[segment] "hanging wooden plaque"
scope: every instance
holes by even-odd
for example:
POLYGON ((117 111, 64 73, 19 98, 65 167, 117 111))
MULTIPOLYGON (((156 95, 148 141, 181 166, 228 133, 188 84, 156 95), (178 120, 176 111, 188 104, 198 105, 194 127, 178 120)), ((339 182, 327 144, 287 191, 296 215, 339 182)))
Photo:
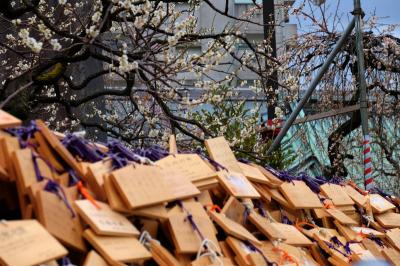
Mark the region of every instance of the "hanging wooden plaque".
POLYGON ((318 197, 303 181, 298 181, 296 180, 291 182, 286 182, 281 185, 280 189, 287 200, 293 205, 295 209, 307 209, 322 208, 322 205, 318 197))
POLYGON ((109 265, 96 251, 92 250, 91 250, 86 257, 85 261, 84 262, 83 266, 109 266, 109 265))
POLYGON ((115 211, 122 212, 122 213, 131 214, 132 210, 129 209, 116 189, 114 184, 111 179, 111 178, 108 174, 104 174, 104 183, 103 185, 105 193, 107 197, 107 200, 111 208, 115 211))
MULTIPOLYGON (((76 212, 69 209, 64 201, 59 198, 56 194, 42 190, 37 192, 36 201, 39 214, 38 216, 40 221, 47 230, 50 233, 60 241, 65 244, 77 250, 82 252, 86 251, 86 247, 82 237, 83 228, 76 212)), ((67 192, 66 188, 62 188, 67 198, 67 202, 72 207, 73 200, 72 193, 67 192)), ((75 197, 77 194, 75 190, 75 197)))
POLYGON ((221 184, 229 194, 235 197, 242 198, 260 198, 261 196, 248 180, 247 178, 240 173, 229 172, 225 171, 219 171, 218 174, 218 178, 221 184))
POLYGON ((88 164, 86 168, 87 172, 85 180, 86 179, 87 180, 89 188, 95 193, 97 199, 103 201, 105 201, 107 197, 103 187, 104 183, 104 175, 109 173, 112 169, 112 160, 108 159, 109 160, 103 160, 95 163, 89 164, 88 164))
POLYGON ((204 256, 197 259, 190 264, 190 266, 218 266, 222 265, 227 266, 232 266, 236 265, 228 258, 222 257, 218 257, 218 258, 213 260, 211 257, 207 256, 204 256))
POLYGON ((4 128, 8 128, 22 125, 22 121, 21 120, 6 112, 0 109, 0 129, 4 128))
POLYGON ((64 146, 59 140, 49 129, 45 124, 44 122, 40 120, 36 120, 36 124, 43 136, 51 147, 55 150, 58 154, 79 176, 83 178, 85 177, 85 173, 76 160, 71 154, 64 146))
POLYGON ((269 184, 270 182, 266 176, 256 167, 252 165, 239 162, 238 162, 241 169, 243 173, 250 181, 265 184, 269 184))
MULTIPOLYGON (((192 224, 188 219, 187 214, 171 214, 168 220, 168 223, 174 244, 176 248, 177 253, 182 254, 195 254, 200 248, 201 243, 202 239, 199 233, 194 229, 192 224)), ((218 248, 220 252, 218 241, 215 235, 215 230, 210 222, 208 216, 205 217, 197 215, 192 215, 193 220, 201 234, 205 238, 211 240, 218 248)))
POLYGON ((339 186, 341 185, 326 183, 328 184, 321 185, 320 188, 322 193, 333 201, 334 206, 341 206, 352 205, 355 203, 354 202, 349 196, 346 192, 343 186, 339 186))
POLYGON ((215 171, 197 154, 173 154, 175 155, 170 155, 156 162, 156 165, 160 166, 165 174, 166 175, 180 176, 189 180, 193 182, 215 178, 217 175, 215 171))
POLYGON ((229 236, 226 238, 226 242, 232 250, 240 262, 239 265, 251 265, 248 256, 250 254, 256 253, 257 252, 253 250, 242 241, 233 237, 229 236))
POLYGON ((386 260, 392 264, 390 265, 396 266, 400 266, 400 252, 392 248, 390 248, 382 250, 382 253, 386 260))
POLYGON ((66 170, 64 168, 62 165, 59 161, 58 155, 56 154, 54 150, 52 150, 48 143, 40 132, 35 132, 34 135, 35 140, 37 141, 39 145, 37 149, 38 153, 44 158, 49 161, 49 162, 58 172, 62 172, 66 170))
POLYGON ((247 240, 255 244, 260 244, 261 242, 256 238, 245 228, 243 226, 228 218, 225 215, 214 212, 209 212, 210 215, 213 221, 214 221, 228 234, 238 238, 239 239, 243 240, 247 240))
POLYGON ((85 222, 88 223, 93 230, 97 235, 124 236, 139 236, 140 232, 136 228, 126 217, 119 213, 112 210, 109 205, 102 202, 96 201, 100 209, 96 208, 89 200, 76 200, 75 205, 78 212, 85 222))
POLYGON ((400 229, 398 228, 394 228, 396 229, 391 229, 386 232, 386 237, 393 246, 398 250, 400 250, 400 229))
POLYGON ((160 167, 143 165, 136 165, 135 167, 132 166, 128 166, 112 172, 111 177, 117 189, 120 193, 124 201, 130 209, 138 208, 153 205, 178 199, 188 198, 200 194, 200 191, 188 180, 183 179, 178 176, 166 176, 160 167))
POLYGON ((278 231, 266 217, 263 217, 259 214, 253 211, 249 216, 248 218, 250 222, 256 226, 258 230, 268 237, 268 239, 272 241, 280 239, 280 240, 284 240, 286 239, 285 235, 278 231))
POLYGON ((224 137, 216 137, 218 138, 214 138, 205 140, 205 145, 209 154, 211 158, 220 164, 224 167, 231 171, 239 173, 242 173, 242 170, 231 149, 228 142, 227 141, 224 137))
POLYGON ((341 223, 345 225, 358 225, 358 223, 354 220, 338 209, 336 208, 332 208, 324 210, 335 219, 339 221, 341 223))
POLYGON ((236 222, 240 224, 245 225, 246 222, 245 217, 246 208, 245 207, 239 200, 232 196, 228 199, 228 200, 224 205, 221 212, 223 214, 227 217, 236 222))
POLYGON ((349 185, 344 186, 344 188, 345 191, 349 196, 358 206, 362 207, 365 205, 366 201, 366 200, 365 196, 359 193, 359 192, 349 185))
POLYGON ((181 266, 180 262, 165 248, 159 244, 159 242, 155 240, 150 240, 150 246, 151 246, 150 250, 153 257, 153 258, 158 265, 163 266, 181 266))
POLYGON ((286 241, 285 239, 284 243, 296 246, 308 246, 312 245, 312 242, 299 231, 295 226, 281 223, 271 223, 272 226, 278 231, 285 236, 286 241))
POLYGON ((400 227, 400 215, 399 213, 387 212, 386 213, 375 215, 375 218, 383 227, 388 228, 395 228, 400 227))
POLYGON ((96 249, 109 264, 113 265, 117 262, 132 263, 152 258, 151 257, 151 253, 141 244, 137 238, 133 237, 106 236, 100 236, 95 234, 91 229, 86 229, 83 234, 84 238, 96 249))
POLYGON ((35 220, 20 220, 16 221, 8 221, 4 224, 0 224, 0 261, 2 265, 9 266, 28 266, 35 265, 63 257, 68 253, 66 249, 52 236, 35 220))
POLYGON ((397 207, 391 203, 380 195, 378 194, 370 194, 370 202, 373 212, 378 213, 382 213, 392 209, 394 209, 397 207))

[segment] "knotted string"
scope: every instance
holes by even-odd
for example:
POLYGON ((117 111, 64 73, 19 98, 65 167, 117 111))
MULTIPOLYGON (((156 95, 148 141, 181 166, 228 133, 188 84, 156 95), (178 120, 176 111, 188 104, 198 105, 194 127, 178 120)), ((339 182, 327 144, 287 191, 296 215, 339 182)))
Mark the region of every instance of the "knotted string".
POLYGON ((276 252, 278 252, 282 253, 280 260, 279 265, 283 265, 286 262, 294 263, 297 266, 299 266, 299 264, 295 258, 294 258, 286 251, 277 247, 274 247, 272 250, 276 252))
POLYGON ((382 248, 386 246, 384 242, 378 237, 371 233, 372 234, 369 234, 368 238, 373 241, 377 244, 382 248))
POLYGON ((29 146, 29 141, 33 136, 39 130, 36 125, 35 121, 31 121, 29 125, 30 126, 23 126, 12 128, 8 128, 3 130, 16 137, 17 137, 21 148, 25 148, 29 146))
POLYGON ((202 153, 201 149, 196 149, 195 152, 203 159, 207 161, 217 170, 224 170, 228 171, 228 169, 216 161, 207 156, 203 153, 202 153))
POLYGON ((83 160, 89 162, 93 163, 96 162, 101 161, 106 155, 97 148, 96 145, 90 145, 89 141, 88 141, 73 134, 67 134, 63 140, 62 139, 62 143, 68 150, 72 155, 77 156, 83 160))
POLYGON ((69 202, 64 190, 63 189, 60 185, 52 180, 48 180, 47 184, 45 185, 44 190, 55 194, 57 195, 59 199, 63 201, 67 208, 71 213, 72 217, 75 218, 75 213, 69 202))
POLYGON ((185 220, 189 221, 190 224, 195 232, 197 232, 201 240, 204 241, 205 238, 200 229, 195 222, 193 218, 193 216, 183 205, 183 203, 179 200, 176 201, 176 202, 179 207, 186 213, 186 218, 185 220))
POLYGON ((263 251, 256 246, 251 243, 251 242, 246 240, 244 243, 252 252, 256 252, 260 254, 261 255, 268 266, 277 266, 279 265, 275 262, 270 262, 266 256, 265 255, 263 251))

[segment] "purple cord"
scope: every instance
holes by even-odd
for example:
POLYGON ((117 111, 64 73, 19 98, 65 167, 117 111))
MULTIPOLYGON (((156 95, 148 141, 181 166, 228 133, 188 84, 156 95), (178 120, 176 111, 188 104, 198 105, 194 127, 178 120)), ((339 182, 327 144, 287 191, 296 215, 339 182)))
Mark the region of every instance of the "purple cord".
POLYGON ((47 184, 45 186, 44 190, 55 194, 59 197, 59 199, 63 201, 66 206, 71 213, 72 217, 75 218, 75 213, 71 206, 63 189, 60 185, 52 180, 48 180, 47 184))
POLYGON ((268 266, 272 266, 274 265, 278 266, 279 265, 275 262, 273 262, 271 263, 261 250, 250 242, 251 241, 244 241, 244 243, 252 252, 256 252, 260 254, 263 258, 267 264, 268 266))

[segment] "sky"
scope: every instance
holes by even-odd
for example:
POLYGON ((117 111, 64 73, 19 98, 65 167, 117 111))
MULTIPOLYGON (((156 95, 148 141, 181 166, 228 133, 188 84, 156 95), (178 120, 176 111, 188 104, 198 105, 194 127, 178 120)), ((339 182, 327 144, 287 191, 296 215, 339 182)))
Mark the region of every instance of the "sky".
MULTIPOLYGON (((400 24, 400 0, 361 0, 362 7, 364 11, 368 17, 374 12, 379 19, 379 22, 385 24, 400 24)), ((348 14, 353 10, 353 0, 326 0, 327 13, 333 14, 339 2, 339 12, 342 16, 344 23, 344 27, 348 21, 352 14, 348 14)), ((302 24, 301 28, 299 28, 299 31, 306 31, 306 26, 302 24)), ((294 7, 295 7, 302 3, 304 0, 297 0, 294 7)), ((400 37, 400 26, 395 33, 396 36, 400 37)), ((296 20, 292 18, 292 23, 298 23, 296 20)))

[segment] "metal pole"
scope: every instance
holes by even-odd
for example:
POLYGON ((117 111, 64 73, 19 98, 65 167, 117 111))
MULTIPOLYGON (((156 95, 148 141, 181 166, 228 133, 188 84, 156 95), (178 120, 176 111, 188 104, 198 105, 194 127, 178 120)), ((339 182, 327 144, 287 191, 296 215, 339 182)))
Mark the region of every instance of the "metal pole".
POLYGON ((295 120, 299 113, 310 97, 322 78, 325 73, 336 56, 339 52, 346 41, 350 35, 355 25, 355 18, 353 18, 349 25, 343 33, 335 47, 332 51, 314 79, 303 97, 299 102, 294 111, 293 111, 276 138, 269 149, 268 148, 267 154, 271 153, 277 148, 278 148, 283 138, 295 120))
POLYGON ((370 144, 370 139, 368 125, 368 110, 366 85, 365 74, 365 66, 363 40, 362 26, 362 22, 363 12, 361 8, 361 0, 354 0, 354 9, 353 14, 356 20, 355 26, 356 36, 357 57, 358 65, 358 72, 360 95, 360 109, 361 121, 363 137, 363 143, 364 149, 363 153, 364 157, 364 184, 366 189, 372 188, 374 186, 374 182, 372 176, 371 158, 370 155, 371 151, 370 144))

